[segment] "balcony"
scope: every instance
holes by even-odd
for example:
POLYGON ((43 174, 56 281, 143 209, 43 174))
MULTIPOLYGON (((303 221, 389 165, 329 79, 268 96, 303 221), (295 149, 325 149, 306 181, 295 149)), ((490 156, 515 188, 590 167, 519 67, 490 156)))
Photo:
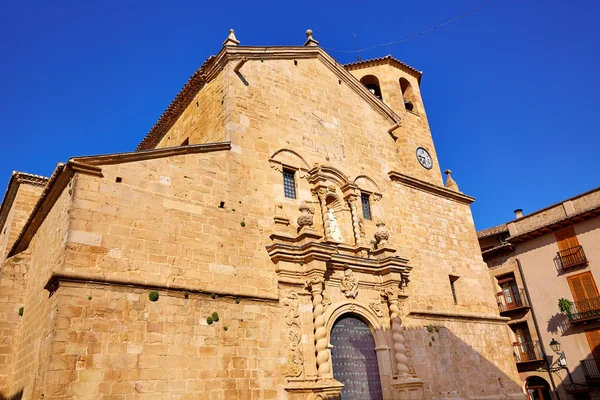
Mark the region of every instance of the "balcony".
POLYGON ((515 290, 509 295, 505 292, 498 293, 496 296, 496 300, 498 305, 499 311, 501 315, 505 315, 511 313, 509 312, 527 308, 531 308, 528 303, 526 294, 523 288, 518 290, 515 290))
POLYGON ((575 301, 572 306, 570 312, 567 313, 569 320, 572 324, 575 323, 584 322, 596 319, 600 319, 600 297, 595 297, 586 299, 583 300, 575 301))
POLYGON ((582 360, 580 362, 586 381, 596 381, 596 382, 600 381, 600 359, 588 359, 582 360))
POLYGON ((539 340, 527 342, 517 342, 513 343, 513 352, 515 359, 515 363, 521 363, 536 362, 544 360, 542 354, 540 347, 539 340))
POLYGON ((576 246, 571 248, 557 252, 555 259, 556 266, 559 272, 564 272, 574 268, 586 266, 588 262, 583 249, 582 246, 576 246))

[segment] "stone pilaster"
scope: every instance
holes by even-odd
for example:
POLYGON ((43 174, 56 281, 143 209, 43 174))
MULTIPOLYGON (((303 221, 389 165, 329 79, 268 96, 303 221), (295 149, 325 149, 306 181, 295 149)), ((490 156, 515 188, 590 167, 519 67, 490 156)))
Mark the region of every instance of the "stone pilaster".
POLYGON ((358 207, 358 198, 354 195, 350 195, 347 200, 350 206, 352 220, 352 224, 355 243, 357 246, 361 244, 362 240, 361 232, 360 227, 360 217, 358 207))
POLYGON ((327 193, 326 189, 320 189, 316 192, 319 200, 321 210, 321 214, 323 223, 325 240, 332 240, 331 235, 328 217, 327 214, 327 203, 326 196, 327 198, 327 193))

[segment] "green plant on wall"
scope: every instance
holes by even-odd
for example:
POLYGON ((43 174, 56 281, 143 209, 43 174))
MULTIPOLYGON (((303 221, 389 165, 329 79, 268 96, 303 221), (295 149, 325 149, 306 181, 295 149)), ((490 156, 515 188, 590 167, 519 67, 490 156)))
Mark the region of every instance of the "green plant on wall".
POLYGON ((150 291, 149 294, 149 300, 153 302, 157 301, 159 297, 159 293, 156 291, 150 291))
POLYGON ((573 302, 565 298, 560 298, 558 301, 558 307, 560 311, 568 315, 570 315, 572 310, 573 302))

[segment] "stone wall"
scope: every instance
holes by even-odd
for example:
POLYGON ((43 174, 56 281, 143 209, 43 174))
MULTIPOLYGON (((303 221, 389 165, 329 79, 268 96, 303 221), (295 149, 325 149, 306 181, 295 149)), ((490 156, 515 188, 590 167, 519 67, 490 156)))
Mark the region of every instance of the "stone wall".
POLYGON ((224 103, 228 89, 228 77, 224 74, 220 74, 213 80, 209 82, 201 88, 190 103, 185 109, 156 147, 165 147, 178 146, 182 144, 184 140, 189 139, 189 144, 194 144, 226 141, 225 128, 228 115, 227 104, 224 103))
POLYGON ((207 295, 189 294, 187 299, 181 291, 160 290, 157 302, 149 301, 149 289, 74 283, 64 283, 55 295, 55 306, 53 339, 45 373, 39 380, 40 392, 44 398, 125 398, 133 394, 140 399, 157 399, 165 396, 186 399, 234 399, 251 398, 262 399, 275 398, 278 385, 282 382, 281 348, 286 332, 273 328, 282 317, 277 303, 220 297, 214 299, 207 295), (206 318, 216 311, 220 319, 209 326, 206 318))
POLYGON ((24 314, 21 320, 15 347, 13 351, 15 355, 11 383, 11 394, 24 389, 24 398, 39 398, 33 388, 37 380, 48 366, 46 362, 48 350, 52 343, 54 327, 53 317, 54 309, 53 304, 56 300, 44 288, 54 270, 59 269, 64 261, 65 253, 65 236, 68 230, 69 218, 68 212, 71 201, 70 189, 66 187, 44 221, 30 244, 29 248, 31 259, 27 275, 27 282, 24 292, 24 314))

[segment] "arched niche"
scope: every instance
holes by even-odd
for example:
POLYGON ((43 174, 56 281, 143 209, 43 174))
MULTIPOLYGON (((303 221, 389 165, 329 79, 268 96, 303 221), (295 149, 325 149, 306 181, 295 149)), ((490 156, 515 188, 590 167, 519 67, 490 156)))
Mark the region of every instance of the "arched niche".
POLYGON ((379 81, 377 77, 373 75, 364 75, 360 80, 361 83, 376 97, 380 100, 383 100, 379 81))

